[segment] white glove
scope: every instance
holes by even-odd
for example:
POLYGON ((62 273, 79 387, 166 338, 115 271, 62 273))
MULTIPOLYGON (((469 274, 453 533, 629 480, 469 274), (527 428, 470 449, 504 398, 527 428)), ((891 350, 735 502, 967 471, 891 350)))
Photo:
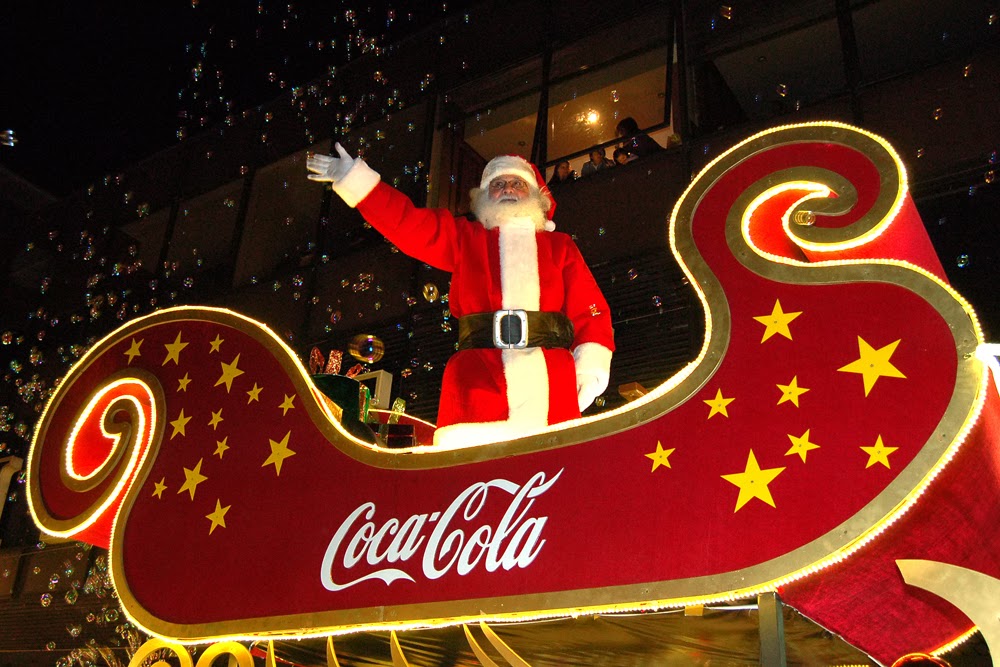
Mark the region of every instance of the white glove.
POLYGON ((592 404, 596 397, 600 395, 606 387, 607 383, 602 381, 595 375, 587 373, 581 373, 576 376, 578 399, 578 403, 581 413, 592 404))
POLYGON ((338 142, 334 145, 339 157, 318 154, 307 158, 306 166, 308 171, 312 172, 306 177, 310 180, 322 182, 338 183, 347 175, 356 162, 338 142))

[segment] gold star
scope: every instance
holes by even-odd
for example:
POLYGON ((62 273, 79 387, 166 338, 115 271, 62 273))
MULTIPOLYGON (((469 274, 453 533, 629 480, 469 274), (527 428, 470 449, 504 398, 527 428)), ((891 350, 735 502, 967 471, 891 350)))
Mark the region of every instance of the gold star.
POLYGON ((765 330, 761 342, 762 343, 766 341, 775 334, 779 334, 790 340, 792 339, 789 327, 789 323, 801 315, 801 311, 797 312, 784 313, 781 308, 780 301, 776 299, 774 307, 770 315, 756 316, 752 318, 765 325, 765 330))
POLYGON ((283 460, 297 453, 288 448, 288 443, 290 435, 289 430, 280 442, 269 439, 271 449, 271 453, 261 467, 264 467, 270 464, 274 464, 276 471, 276 475, 280 475, 283 460))
POLYGON ((168 354, 161 365, 166 365, 169 361, 173 361, 175 364, 179 364, 179 358, 180 352, 189 344, 181 341, 181 332, 179 331, 174 342, 170 344, 164 344, 168 354))
POLYGON ((169 423, 174 428, 170 437, 171 441, 178 433, 182 436, 186 436, 185 429, 186 425, 192 418, 192 417, 184 415, 184 410, 182 408, 177 418, 169 423))
POLYGON ((221 345, 224 341, 224 339, 222 339, 220 334, 218 334, 213 341, 210 341, 210 354, 215 352, 219 352, 221 345))
POLYGON ((229 364, 221 363, 222 370, 222 374, 215 384, 214 386, 218 386, 220 384, 226 384, 227 393, 230 392, 233 380, 244 373, 244 371, 237 368, 238 363, 240 358, 240 354, 237 354, 233 361, 229 364))
POLYGON ((225 451, 230 448, 227 443, 228 441, 228 435, 223 440, 217 441, 217 445, 216 449, 213 454, 218 455, 220 459, 222 459, 225 451))
POLYGON ((191 380, 188 373, 183 377, 178 380, 178 392, 182 391, 186 392, 187 387, 191 380))
POLYGON ((262 390, 262 387, 259 387, 255 382, 253 388, 247 392, 248 398, 248 404, 255 401, 259 401, 259 395, 262 390))
POLYGON ((160 481, 155 483, 155 487, 152 495, 162 500, 162 493, 168 488, 165 483, 165 476, 160 481))
POLYGON ((210 535, 213 533, 216 527, 220 526, 224 528, 226 527, 224 517, 231 507, 230 505, 223 508, 219 500, 217 499, 215 510, 205 517, 211 521, 210 535))
POLYGON ((658 440, 655 452, 645 454, 645 456, 653 461, 651 472, 656 470, 661 465, 671 468, 668 458, 676 449, 663 450, 661 443, 658 440))
POLYGON ((183 484, 177 493, 179 494, 188 491, 193 502, 197 486, 208 478, 200 473, 203 459, 200 459, 193 469, 183 468, 185 480, 183 484))
POLYGON ((818 449, 819 445, 810 442, 809 439, 811 429, 807 429, 803 435, 798 437, 788 434, 788 437, 792 443, 792 447, 784 454, 787 456, 798 454, 804 464, 806 461, 807 452, 811 450, 818 449))
POLYGON ((875 445, 870 447, 859 447, 870 456, 866 465, 866 469, 877 463, 883 464, 886 468, 890 468, 888 457, 892 452, 896 451, 899 447, 889 447, 884 445, 880 434, 875 445))
POLYGON ((777 404, 779 405, 785 402, 791 402, 797 407, 799 407, 798 397, 810 390, 807 388, 800 388, 797 384, 797 376, 794 376, 788 385, 777 384, 776 386, 782 391, 782 395, 777 404))
POLYGON ((720 413, 724 416, 728 418, 727 406, 736 399, 734 398, 724 398, 721 392, 721 389, 718 389, 715 398, 710 400, 703 400, 703 402, 710 406, 711 409, 707 419, 709 419, 716 414, 720 413))
POLYGON ((216 412, 212 412, 212 416, 208 424, 210 426, 215 430, 217 429, 217 425, 223 421, 222 414, 222 410, 220 407, 220 410, 216 412))
POLYGON ((838 369, 840 371, 861 374, 864 382, 865 396, 867 396, 877 380, 882 376, 901 378, 907 377, 891 364, 889 360, 900 342, 898 340, 877 350, 873 348, 863 339, 858 336, 860 359, 838 369))
POLYGON ((758 498, 774 508, 775 504, 769 491, 768 484, 776 478, 785 468, 760 469, 751 448, 744 472, 722 475, 723 479, 735 485, 740 489, 734 513, 740 510, 751 498, 758 498))
POLYGON ((287 415, 287 411, 294 408, 293 401, 294 403, 295 394, 291 395, 284 395, 284 400, 278 407, 283 410, 283 416, 287 415))
POLYGON ((137 341, 134 337, 131 341, 131 344, 128 350, 124 353, 128 358, 128 363, 129 365, 136 356, 141 356, 140 348, 141 344, 145 341, 141 340, 137 341))

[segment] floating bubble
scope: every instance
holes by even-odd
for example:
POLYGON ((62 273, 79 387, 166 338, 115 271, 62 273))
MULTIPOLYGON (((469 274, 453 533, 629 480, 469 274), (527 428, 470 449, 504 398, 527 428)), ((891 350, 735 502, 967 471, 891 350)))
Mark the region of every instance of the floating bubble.
POLYGON ((360 361, 371 363, 377 362, 383 357, 384 351, 384 345, 382 341, 375 336, 367 334, 359 334, 352 339, 348 346, 348 350, 352 357, 360 361))
POLYGON ((439 298, 439 290, 435 283, 425 283, 422 292, 426 301, 433 303, 439 298))
POLYGON ((627 276, 630 281, 634 281, 637 277, 638 273, 634 268, 630 268, 627 272, 627 276))
POLYGON ((661 297, 655 295, 652 299, 653 305, 658 308, 662 306, 662 301, 661 297))
POLYGON ((935 108, 932 114, 933 120, 937 121, 941 119, 943 116, 943 109, 939 107, 935 108))
POLYGON ((963 253, 957 256, 956 261, 956 265, 960 268, 964 268, 968 267, 970 263, 970 259, 968 254, 963 253))
POLYGON ((988 184, 992 184, 995 180, 995 171, 991 169, 985 173, 984 177, 984 181, 988 184))
POLYGON ((786 97, 788 94, 788 86, 785 84, 779 84, 776 88, 777 94, 781 97, 786 97))
POLYGON ((49 593, 45 593, 40 596, 40 602, 43 607, 50 607, 52 600, 52 595, 49 593))

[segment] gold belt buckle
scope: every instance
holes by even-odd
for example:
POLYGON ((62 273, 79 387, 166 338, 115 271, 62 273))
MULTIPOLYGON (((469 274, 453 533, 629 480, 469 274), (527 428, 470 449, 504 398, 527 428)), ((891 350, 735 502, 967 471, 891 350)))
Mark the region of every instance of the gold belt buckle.
POLYGON ((527 347, 528 335, 528 320, 526 311, 517 309, 497 310, 493 315, 493 343, 496 348, 507 349, 523 349, 527 347))

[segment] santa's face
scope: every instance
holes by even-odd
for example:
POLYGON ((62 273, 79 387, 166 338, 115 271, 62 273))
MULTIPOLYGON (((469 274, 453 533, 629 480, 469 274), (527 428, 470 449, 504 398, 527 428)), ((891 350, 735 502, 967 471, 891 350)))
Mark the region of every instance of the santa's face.
POLYGON ((499 176, 491 181, 488 188, 488 195, 491 202, 503 203, 505 202, 516 203, 526 199, 529 195, 529 185, 521 176, 507 174, 499 176))
POLYGON ((527 221, 532 224, 539 230, 546 228, 547 219, 545 215, 550 203, 537 187, 532 186, 519 175, 507 174, 496 177, 483 188, 475 188, 470 191, 471 207, 477 218, 487 229, 513 224, 518 225, 527 221))

